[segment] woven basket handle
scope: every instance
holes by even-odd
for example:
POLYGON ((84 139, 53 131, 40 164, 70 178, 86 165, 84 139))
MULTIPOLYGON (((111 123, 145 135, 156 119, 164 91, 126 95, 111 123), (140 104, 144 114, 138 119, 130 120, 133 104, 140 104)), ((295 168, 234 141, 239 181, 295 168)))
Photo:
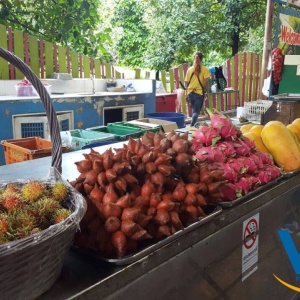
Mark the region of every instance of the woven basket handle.
POLYGON ((50 129, 50 133, 52 144, 52 159, 51 166, 57 168, 61 174, 62 168, 62 144, 57 116, 52 104, 50 97, 47 91, 44 86, 39 79, 27 65, 19 58, 12 53, 0 47, 0 56, 19 69, 32 84, 38 93, 42 102, 44 106, 49 124, 50 129))

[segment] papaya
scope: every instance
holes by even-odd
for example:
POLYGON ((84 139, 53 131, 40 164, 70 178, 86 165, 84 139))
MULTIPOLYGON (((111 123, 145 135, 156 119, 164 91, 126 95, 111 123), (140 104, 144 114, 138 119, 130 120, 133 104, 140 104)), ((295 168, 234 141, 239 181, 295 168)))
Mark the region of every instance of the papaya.
POLYGON ((290 172, 296 170, 300 168, 300 145, 299 143, 292 133, 286 126, 286 125, 279 121, 269 121, 264 127, 261 132, 261 137, 264 144, 270 153, 273 157, 276 164, 280 167, 286 172, 290 172))
POLYGON ((249 131, 255 124, 251 123, 243 125, 240 127, 240 130, 243 134, 249 131))
POLYGON ((249 132, 252 132, 258 134, 260 136, 261 136, 261 132, 264 126, 265 125, 254 125, 254 126, 250 128, 249 132))
MULTIPOLYGON (((299 142, 300 140, 300 126, 294 125, 296 124, 291 123, 293 124, 288 124, 286 127, 293 132, 294 132, 294 133, 296 136, 299 142)), ((300 125, 300 123, 298 124, 300 125)))
POLYGON ((293 124, 299 127, 300 127, 300 118, 297 118, 294 120, 293 121, 291 124, 293 124))
POLYGON ((261 136, 254 132, 249 131, 244 134, 243 135, 243 136, 248 138, 253 141, 254 141, 255 145, 257 149, 258 150, 263 152, 269 154, 269 152, 265 145, 264 144, 262 140, 261 136))

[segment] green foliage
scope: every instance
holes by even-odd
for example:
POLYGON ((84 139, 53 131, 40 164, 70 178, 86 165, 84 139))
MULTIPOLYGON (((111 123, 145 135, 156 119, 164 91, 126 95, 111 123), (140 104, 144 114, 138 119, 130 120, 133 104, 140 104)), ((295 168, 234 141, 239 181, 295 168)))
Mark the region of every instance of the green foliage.
MULTIPOLYGON (((27 32, 30 34, 41 37, 47 41, 70 47, 74 50, 84 54, 97 57, 104 50, 97 46, 101 44, 103 37, 102 32, 97 32, 98 27, 100 22, 99 13, 101 2, 98 0, 57 0, 59 1, 47 0, 42 1, 38 0, 0 0, 0 17, 1 23, 7 26, 27 32)), ((109 37, 107 28, 105 34, 105 38, 109 37)))
POLYGON ((122 32, 117 39, 116 46, 116 57, 118 64, 127 66, 138 67, 144 67, 143 54, 146 50, 148 34, 148 31, 143 22, 143 18, 145 10, 145 7, 143 2, 139 0, 117 0, 114 12, 114 16, 110 22, 116 27, 122 28, 122 32))

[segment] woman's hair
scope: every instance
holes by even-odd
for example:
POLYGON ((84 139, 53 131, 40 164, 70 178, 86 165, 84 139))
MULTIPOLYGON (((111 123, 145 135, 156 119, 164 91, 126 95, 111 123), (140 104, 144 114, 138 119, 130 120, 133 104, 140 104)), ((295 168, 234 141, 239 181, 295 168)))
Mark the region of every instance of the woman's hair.
POLYGON ((194 60, 193 64, 195 72, 194 70, 194 72, 195 76, 199 76, 199 75, 201 71, 201 64, 203 57, 203 56, 202 52, 196 52, 194 55, 194 60))

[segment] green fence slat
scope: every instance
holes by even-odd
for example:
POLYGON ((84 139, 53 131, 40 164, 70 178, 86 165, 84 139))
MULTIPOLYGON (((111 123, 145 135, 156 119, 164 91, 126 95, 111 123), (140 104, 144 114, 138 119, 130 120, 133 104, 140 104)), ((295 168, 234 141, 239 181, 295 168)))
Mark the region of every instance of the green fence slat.
POLYGON ((112 77, 111 64, 109 63, 105 63, 105 78, 107 79, 111 79, 112 77))
POLYGON ((161 81, 165 90, 166 90, 167 93, 169 89, 168 90, 166 76, 166 71, 161 71, 161 81))
MULTIPOLYGON (((2 58, 0 58, 0 79, 9 79, 9 71, 8 62, 2 58)), ((5 49, 7 49, 7 33, 6 26, 2 25, 0 25, 0 46, 5 49)))
POLYGON ((44 42, 44 48, 45 66, 45 70, 46 78, 50 78, 54 71, 54 63, 53 48, 53 44, 49 42, 45 41, 44 42))
POLYGON ((28 39, 30 58, 30 67, 35 74, 40 78, 40 64, 39 55, 38 40, 36 37, 29 35, 28 34, 28 39))
POLYGON ((84 74, 84 78, 90 78, 91 74, 90 63, 90 58, 87 56, 83 56, 83 66, 84 74))
POLYGON ((97 78, 101 78, 101 63, 100 61, 95 59, 94 61, 95 73, 95 77, 97 78))
POLYGON ((172 91, 175 89, 175 82, 174 69, 169 69, 169 76, 170 86, 170 90, 168 88, 168 91, 172 91))
MULTIPOLYGON (((13 32, 14 38, 14 54, 24 61, 24 43, 23 36, 24 38, 23 32, 18 30, 14 30, 14 34, 13 32)), ((15 69, 16 75, 16 79, 20 79, 24 78, 24 74, 16 68, 15 69)))
POLYGON ((141 79, 141 69, 137 68, 139 69, 135 69, 135 79, 141 79))
POLYGON ((72 78, 79 78, 79 54, 77 52, 73 51, 70 52, 70 56, 72 71, 72 78))
POLYGON ((115 70, 115 75, 116 79, 121 79, 121 73, 119 71, 115 70))
POLYGON ((59 73, 67 73, 67 63, 66 52, 66 48, 61 46, 57 46, 57 50, 58 54, 57 55, 58 63, 58 67, 59 73))

